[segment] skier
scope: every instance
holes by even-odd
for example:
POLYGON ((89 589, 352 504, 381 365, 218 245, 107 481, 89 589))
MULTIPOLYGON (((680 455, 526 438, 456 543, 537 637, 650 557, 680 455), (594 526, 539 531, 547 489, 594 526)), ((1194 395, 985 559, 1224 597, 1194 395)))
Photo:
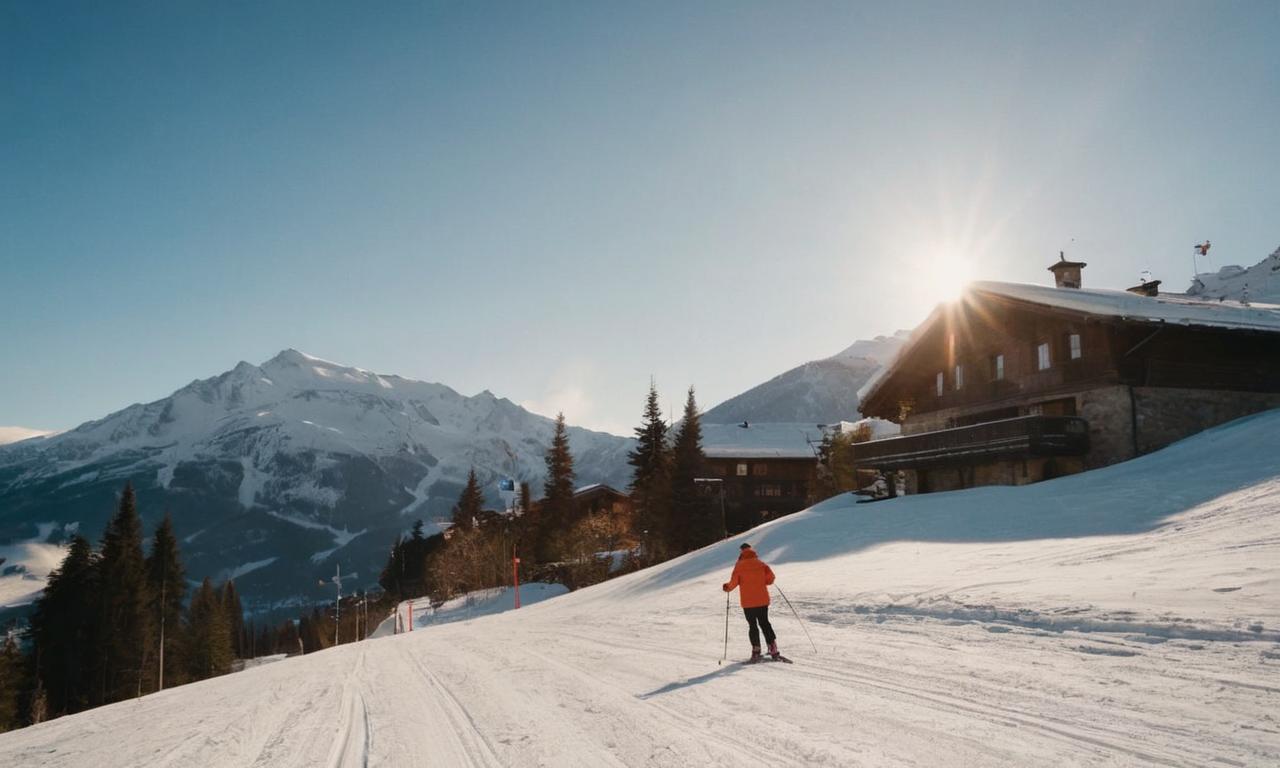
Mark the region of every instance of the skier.
POLYGON ((752 647, 752 653, 749 663, 761 662, 760 632, 762 629, 771 659, 775 661, 784 660, 777 647, 775 634, 768 619, 769 593, 767 587, 774 582, 774 574, 767 564, 761 561, 748 543, 743 543, 729 582, 722 585, 722 589, 727 593, 740 586, 740 602, 749 626, 749 637, 752 647))

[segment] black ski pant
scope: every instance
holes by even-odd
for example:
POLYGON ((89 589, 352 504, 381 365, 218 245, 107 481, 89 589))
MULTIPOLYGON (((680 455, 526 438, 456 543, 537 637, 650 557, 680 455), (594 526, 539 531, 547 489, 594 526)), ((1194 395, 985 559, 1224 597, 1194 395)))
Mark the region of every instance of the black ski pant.
POLYGON ((775 641, 776 636, 769 621, 768 614, 768 606, 759 606, 761 607, 744 608, 744 613, 749 626, 749 639, 753 647, 760 647, 760 631, 763 630, 766 643, 771 644, 775 641))

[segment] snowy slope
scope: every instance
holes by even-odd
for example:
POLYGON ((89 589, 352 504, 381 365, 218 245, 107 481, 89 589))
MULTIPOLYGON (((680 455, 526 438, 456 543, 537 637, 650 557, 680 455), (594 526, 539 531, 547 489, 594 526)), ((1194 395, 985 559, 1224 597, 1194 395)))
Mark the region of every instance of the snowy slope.
POLYGON ((1197 274, 1186 294, 1215 300, 1224 299, 1239 301, 1245 299, 1253 303, 1280 304, 1280 247, 1273 253, 1253 266, 1245 268, 1236 265, 1226 266, 1215 272, 1197 274))
POLYGON ((877 370, 892 361, 903 344, 910 335, 910 331, 900 331, 891 336, 878 336, 874 339, 859 341, 832 357, 805 363, 744 392, 708 410, 701 418, 705 424, 730 424, 745 421, 767 423, 807 422, 813 424, 857 419, 858 391, 877 370))
MULTIPOLYGON (((794 665, 718 665, 725 629, 724 582, 737 551, 737 538, 660 566, 516 611, 347 646, 0 735, 0 764, 43 766, 549 765, 564 766, 1276 765, 1280 760, 1280 454, 1280 411, 1238 421, 1125 464, 1031 486, 976 489, 859 505, 843 497, 744 534, 776 569, 779 586, 807 624, 816 652, 774 589, 773 623, 794 665)), ((730 658, 745 656, 744 627, 736 607, 732 612, 730 658)))
MULTIPOLYGON (((310 602, 324 597, 311 588, 319 575, 331 573, 337 561, 363 585, 373 584, 393 538, 419 517, 431 522, 445 519, 473 465, 496 507, 498 479, 507 476, 540 484, 544 471, 543 455, 554 423, 486 391, 467 398, 446 386, 373 373, 287 350, 259 366, 243 362, 220 376, 191 383, 163 400, 129 408, 62 434, 0 447, 0 544, 31 538, 39 523, 79 523, 81 530, 96 538, 113 508, 115 495, 128 479, 137 487, 144 520, 150 528, 166 509, 172 512, 191 578, 237 576, 241 593, 252 604, 310 602)), ((571 427, 570 440, 580 481, 622 483, 626 480, 628 439, 571 427)))

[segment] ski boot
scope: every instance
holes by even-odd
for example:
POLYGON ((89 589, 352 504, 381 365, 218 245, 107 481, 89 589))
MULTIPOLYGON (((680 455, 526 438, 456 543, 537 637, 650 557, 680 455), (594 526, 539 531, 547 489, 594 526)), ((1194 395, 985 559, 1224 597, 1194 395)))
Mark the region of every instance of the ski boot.
POLYGON ((752 646, 752 651, 751 656, 747 663, 757 663, 763 660, 761 652, 761 648, 758 646, 752 646))
POLYGON ((783 658, 777 646, 776 642, 772 642, 768 644, 768 652, 773 661, 778 661, 783 658))

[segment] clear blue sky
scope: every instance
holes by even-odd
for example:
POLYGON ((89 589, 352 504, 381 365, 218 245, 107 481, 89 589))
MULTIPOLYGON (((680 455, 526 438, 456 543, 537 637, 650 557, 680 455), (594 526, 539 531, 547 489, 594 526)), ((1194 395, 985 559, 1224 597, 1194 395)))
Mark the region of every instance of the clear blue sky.
POLYGON ((936 277, 963 259, 972 278, 1043 282, 1059 249, 1087 262, 1086 285, 1126 287, 1145 269, 1179 289, 1190 281, 1192 243, 1213 239, 1208 266, 1256 262, 1280 245, 1280 3, 636 3, 80 3, 12 1, 0 4, 0 424, 62 429, 289 347, 365 368, 446 383, 468 395, 484 389, 586 425, 625 431, 637 421, 651 373, 673 405, 691 383, 706 407, 802 362, 920 321, 944 290, 936 277))

